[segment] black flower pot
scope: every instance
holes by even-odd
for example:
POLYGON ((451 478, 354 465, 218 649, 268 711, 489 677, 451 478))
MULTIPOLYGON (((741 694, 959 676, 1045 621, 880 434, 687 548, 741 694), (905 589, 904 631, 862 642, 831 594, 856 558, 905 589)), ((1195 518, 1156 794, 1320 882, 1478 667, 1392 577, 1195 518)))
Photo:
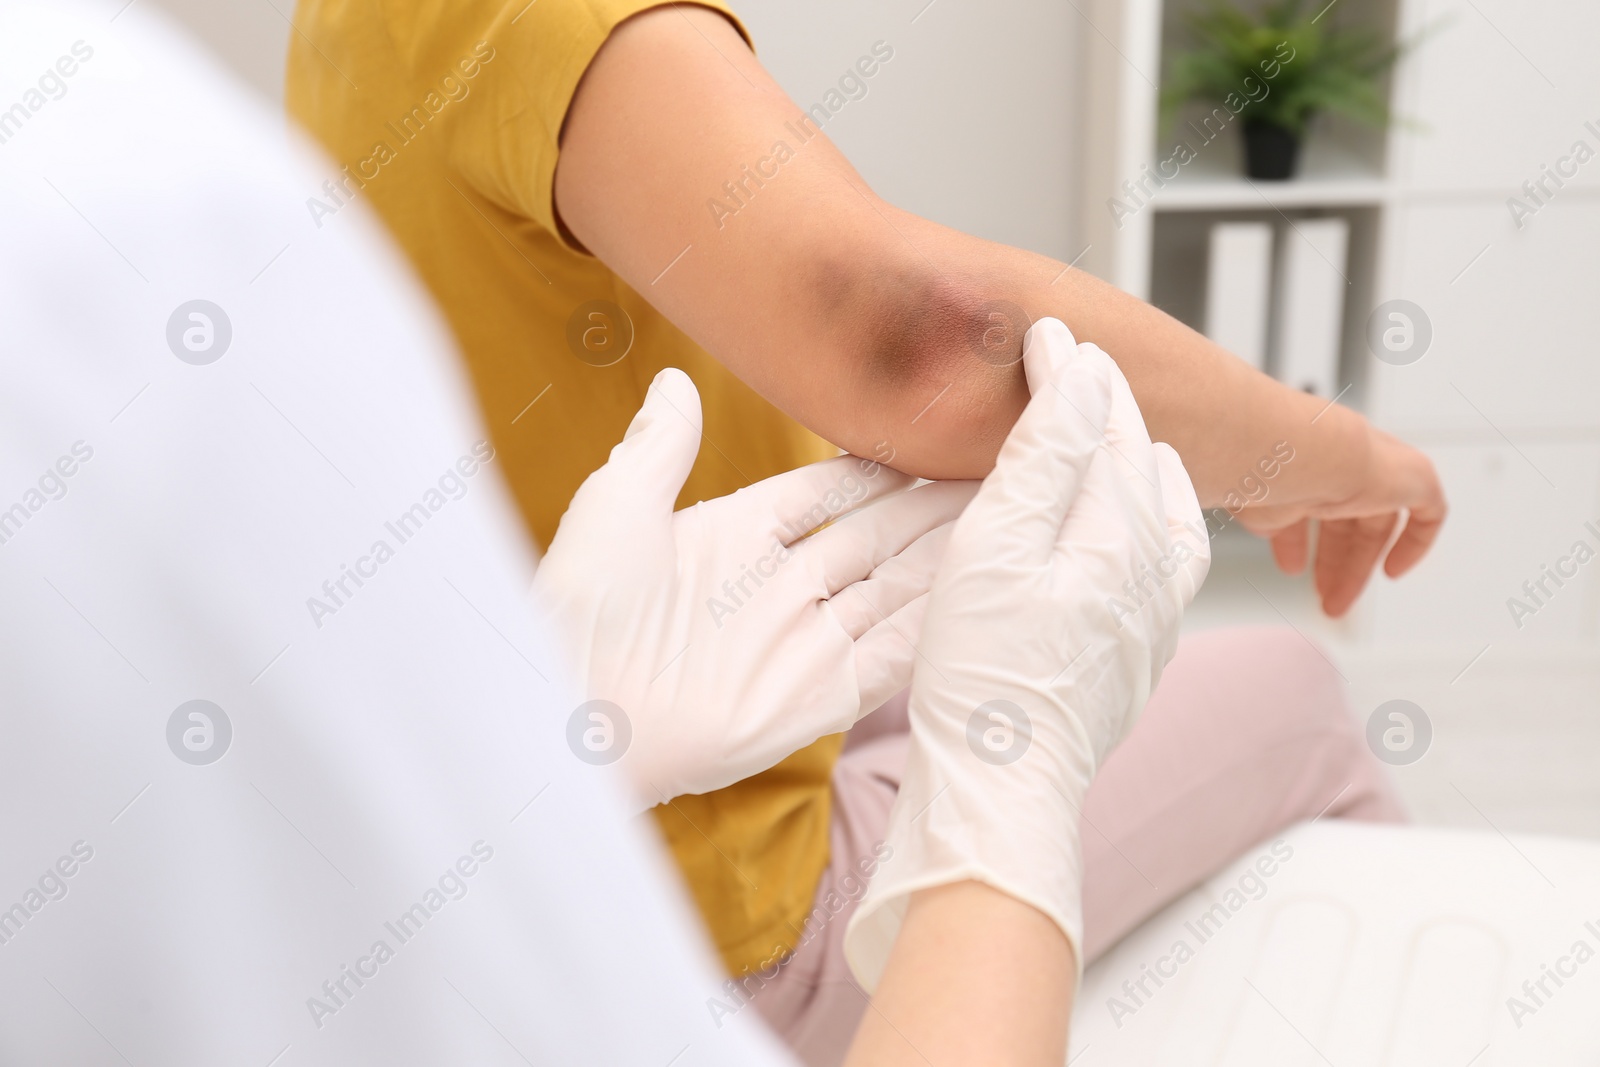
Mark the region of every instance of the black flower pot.
POLYGON ((1258 121, 1245 121, 1244 130, 1247 175, 1256 180, 1282 181, 1294 177, 1301 143, 1300 136, 1293 131, 1273 123, 1258 121))

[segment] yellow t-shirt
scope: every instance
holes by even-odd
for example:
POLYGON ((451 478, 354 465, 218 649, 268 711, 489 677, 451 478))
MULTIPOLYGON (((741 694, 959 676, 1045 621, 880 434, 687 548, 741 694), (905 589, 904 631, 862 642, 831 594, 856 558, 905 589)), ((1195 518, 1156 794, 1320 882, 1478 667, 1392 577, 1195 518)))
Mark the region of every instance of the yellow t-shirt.
MULTIPOLYGON (((717 496, 838 451, 785 417, 705 353, 599 261, 568 244, 557 229, 552 195, 560 129, 579 80, 614 26, 659 0, 300 0, 288 64, 287 105, 340 166, 306 203, 319 228, 340 225, 338 213, 355 198, 366 198, 383 217, 442 307, 465 354, 487 425, 520 509, 535 539, 547 545, 581 480, 604 463, 661 368, 677 365, 689 373, 702 393, 706 440, 679 505, 717 496)), ((681 797, 654 813, 731 974, 761 964, 795 944, 828 856, 829 780, 843 737, 821 740, 759 776, 712 794, 681 797)))

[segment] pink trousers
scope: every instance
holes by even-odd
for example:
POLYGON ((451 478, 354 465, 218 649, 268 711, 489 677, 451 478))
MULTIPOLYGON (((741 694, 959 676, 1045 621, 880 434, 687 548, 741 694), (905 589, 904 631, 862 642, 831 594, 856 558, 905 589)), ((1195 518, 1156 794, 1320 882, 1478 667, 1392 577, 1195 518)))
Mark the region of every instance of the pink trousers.
MULTIPOLYGON (((1089 790, 1082 814, 1081 837, 1085 858, 1084 913, 1086 962, 1091 962, 1147 918, 1239 856, 1291 824, 1320 816, 1398 822, 1405 816, 1383 768, 1366 747, 1363 730, 1345 702, 1340 678, 1322 654, 1294 631, 1274 628, 1240 628, 1203 633, 1184 640, 1133 733, 1108 759, 1089 790)), ((849 973, 841 950, 844 928, 861 893, 856 864, 883 840, 909 744, 903 695, 857 725, 835 770, 831 860, 816 896, 844 906, 770 977, 745 979, 759 1012, 805 1063, 816 1066, 840 1063, 867 1001, 849 973)))

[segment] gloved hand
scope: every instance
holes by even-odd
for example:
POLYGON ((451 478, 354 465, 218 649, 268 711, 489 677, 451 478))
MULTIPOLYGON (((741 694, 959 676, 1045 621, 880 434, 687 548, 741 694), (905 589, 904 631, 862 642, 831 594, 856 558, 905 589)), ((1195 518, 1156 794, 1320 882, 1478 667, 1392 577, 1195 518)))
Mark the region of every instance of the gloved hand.
POLYGON ((536 572, 534 588, 565 642, 586 700, 569 725, 568 742, 591 763, 620 762, 646 807, 682 794, 712 791, 760 772, 823 735, 843 731, 907 685, 926 594, 953 521, 977 489, 974 482, 935 483, 906 491, 915 479, 851 455, 815 463, 673 514, 674 503, 697 456, 701 438, 699 394, 684 372, 669 368, 657 376, 623 440, 578 490, 536 572))
POLYGON ((1032 398, 1001 450, 996 466, 956 525, 930 597, 910 697, 912 746, 886 840, 893 852, 880 866, 846 933, 846 957, 865 988, 875 989, 912 892, 968 879, 988 884, 1046 913, 1062 928, 1082 966, 1080 812, 1087 787, 1108 751, 1128 733, 1176 646, 1178 621, 1209 568, 1208 539, 1191 481, 1170 446, 1152 444, 1125 379, 1110 359, 1094 345, 1078 346, 1062 322, 1045 318, 1025 338, 1024 363, 1032 398))

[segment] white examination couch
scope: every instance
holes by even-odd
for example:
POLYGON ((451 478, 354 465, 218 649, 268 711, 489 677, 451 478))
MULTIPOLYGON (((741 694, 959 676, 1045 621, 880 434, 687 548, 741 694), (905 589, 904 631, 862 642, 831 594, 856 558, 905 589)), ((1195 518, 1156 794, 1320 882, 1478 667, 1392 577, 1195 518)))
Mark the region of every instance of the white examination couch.
POLYGON ((1088 969, 1075 1013, 1069 1062, 1073 1067, 1593 1067, 1600 1064, 1600 843, 1459 831, 1366 825, 1327 820, 1292 828, 1275 849, 1263 845, 1150 920, 1088 969))

